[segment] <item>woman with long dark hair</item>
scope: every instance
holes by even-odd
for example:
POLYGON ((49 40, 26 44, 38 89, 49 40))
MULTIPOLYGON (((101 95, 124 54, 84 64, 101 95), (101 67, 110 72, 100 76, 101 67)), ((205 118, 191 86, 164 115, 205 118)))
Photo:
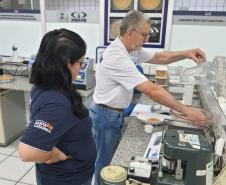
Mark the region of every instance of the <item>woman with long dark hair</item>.
POLYGON ((96 155, 96 150, 94 141, 92 135, 91 126, 92 122, 89 116, 88 111, 82 103, 82 98, 73 85, 72 81, 75 80, 80 68, 84 63, 84 59, 86 51, 86 44, 82 38, 77 34, 66 29, 60 29, 48 32, 43 38, 35 61, 32 67, 30 81, 33 85, 31 92, 30 109, 30 121, 29 125, 21 139, 19 146, 19 151, 20 157, 23 161, 36 163, 36 176, 38 185, 86 185, 90 183, 94 170, 94 166, 96 155))

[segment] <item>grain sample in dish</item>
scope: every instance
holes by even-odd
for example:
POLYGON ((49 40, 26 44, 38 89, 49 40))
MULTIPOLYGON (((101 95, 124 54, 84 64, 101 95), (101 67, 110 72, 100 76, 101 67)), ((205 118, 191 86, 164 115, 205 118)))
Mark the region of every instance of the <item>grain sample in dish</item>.
POLYGON ((146 120, 148 123, 155 124, 160 122, 160 119, 152 117, 150 118, 149 118, 146 120))
POLYGON ((145 10, 153 10, 159 7, 161 3, 161 0, 139 0, 139 5, 140 9, 145 10))
POLYGON ((116 37, 120 35, 120 29, 121 19, 111 19, 110 24, 110 39, 112 40, 116 38, 116 37))
POLYGON ((133 0, 113 0, 111 1, 112 3, 112 9, 115 10, 128 10, 126 9, 130 8, 132 1, 133 0))
POLYGON ((14 81, 14 77, 11 75, 0 75, 0 82, 4 82, 2 83, 6 82, 10 82, 14 81))

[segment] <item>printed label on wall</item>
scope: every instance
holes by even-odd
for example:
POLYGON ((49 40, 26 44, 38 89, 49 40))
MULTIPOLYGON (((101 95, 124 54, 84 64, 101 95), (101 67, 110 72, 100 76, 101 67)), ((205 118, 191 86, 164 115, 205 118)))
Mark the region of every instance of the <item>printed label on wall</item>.
POLYGON ((11 10, 5 11, 1 10, 0 13, 0 20, 4 20, 21 21, 40 21, 40 11, 33 11, 33 12, 29 10, 11 10))
POLYGON ((59 22, 82 23, 99 23, 99 13, 96 11, 84 11, 76 10, 72 11, 56 10, 47 10, 46 13, 46 21, 49 22, 59 22))
POLYGON ((186 16, 174 15, 173 18, 173 24, 182 25, 204 25, 221 26, 226 26, 226 17, 224 16, 186 16))

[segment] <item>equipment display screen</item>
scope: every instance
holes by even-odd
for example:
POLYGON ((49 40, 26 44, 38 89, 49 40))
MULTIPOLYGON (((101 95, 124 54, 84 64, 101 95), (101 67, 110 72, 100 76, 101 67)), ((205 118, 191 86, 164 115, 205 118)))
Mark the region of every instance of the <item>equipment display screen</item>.
POLYGON ((84 81, 84 77, 85 77, 84 73, 81 72, 77 75, 76 82, 83 82, 84 81))

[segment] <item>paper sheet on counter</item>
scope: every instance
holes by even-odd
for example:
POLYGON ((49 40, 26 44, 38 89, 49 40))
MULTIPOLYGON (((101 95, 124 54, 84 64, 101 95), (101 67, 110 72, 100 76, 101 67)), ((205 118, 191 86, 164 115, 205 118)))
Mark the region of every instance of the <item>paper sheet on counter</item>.
POLYGON ((136 116, 141 113, 150 113, 151 111, 152 105, 137 104, 134 108, 130 115, 131 116, 136 116))
POLYGON ((162 131, 158 132, 152 133, 152 136, 151 137, 145 153, 144 156, 144 157, 149 159, 153 162, 158 162, 159 160, 161 147, 162 145, 161 141, 162 137, 162 131))

